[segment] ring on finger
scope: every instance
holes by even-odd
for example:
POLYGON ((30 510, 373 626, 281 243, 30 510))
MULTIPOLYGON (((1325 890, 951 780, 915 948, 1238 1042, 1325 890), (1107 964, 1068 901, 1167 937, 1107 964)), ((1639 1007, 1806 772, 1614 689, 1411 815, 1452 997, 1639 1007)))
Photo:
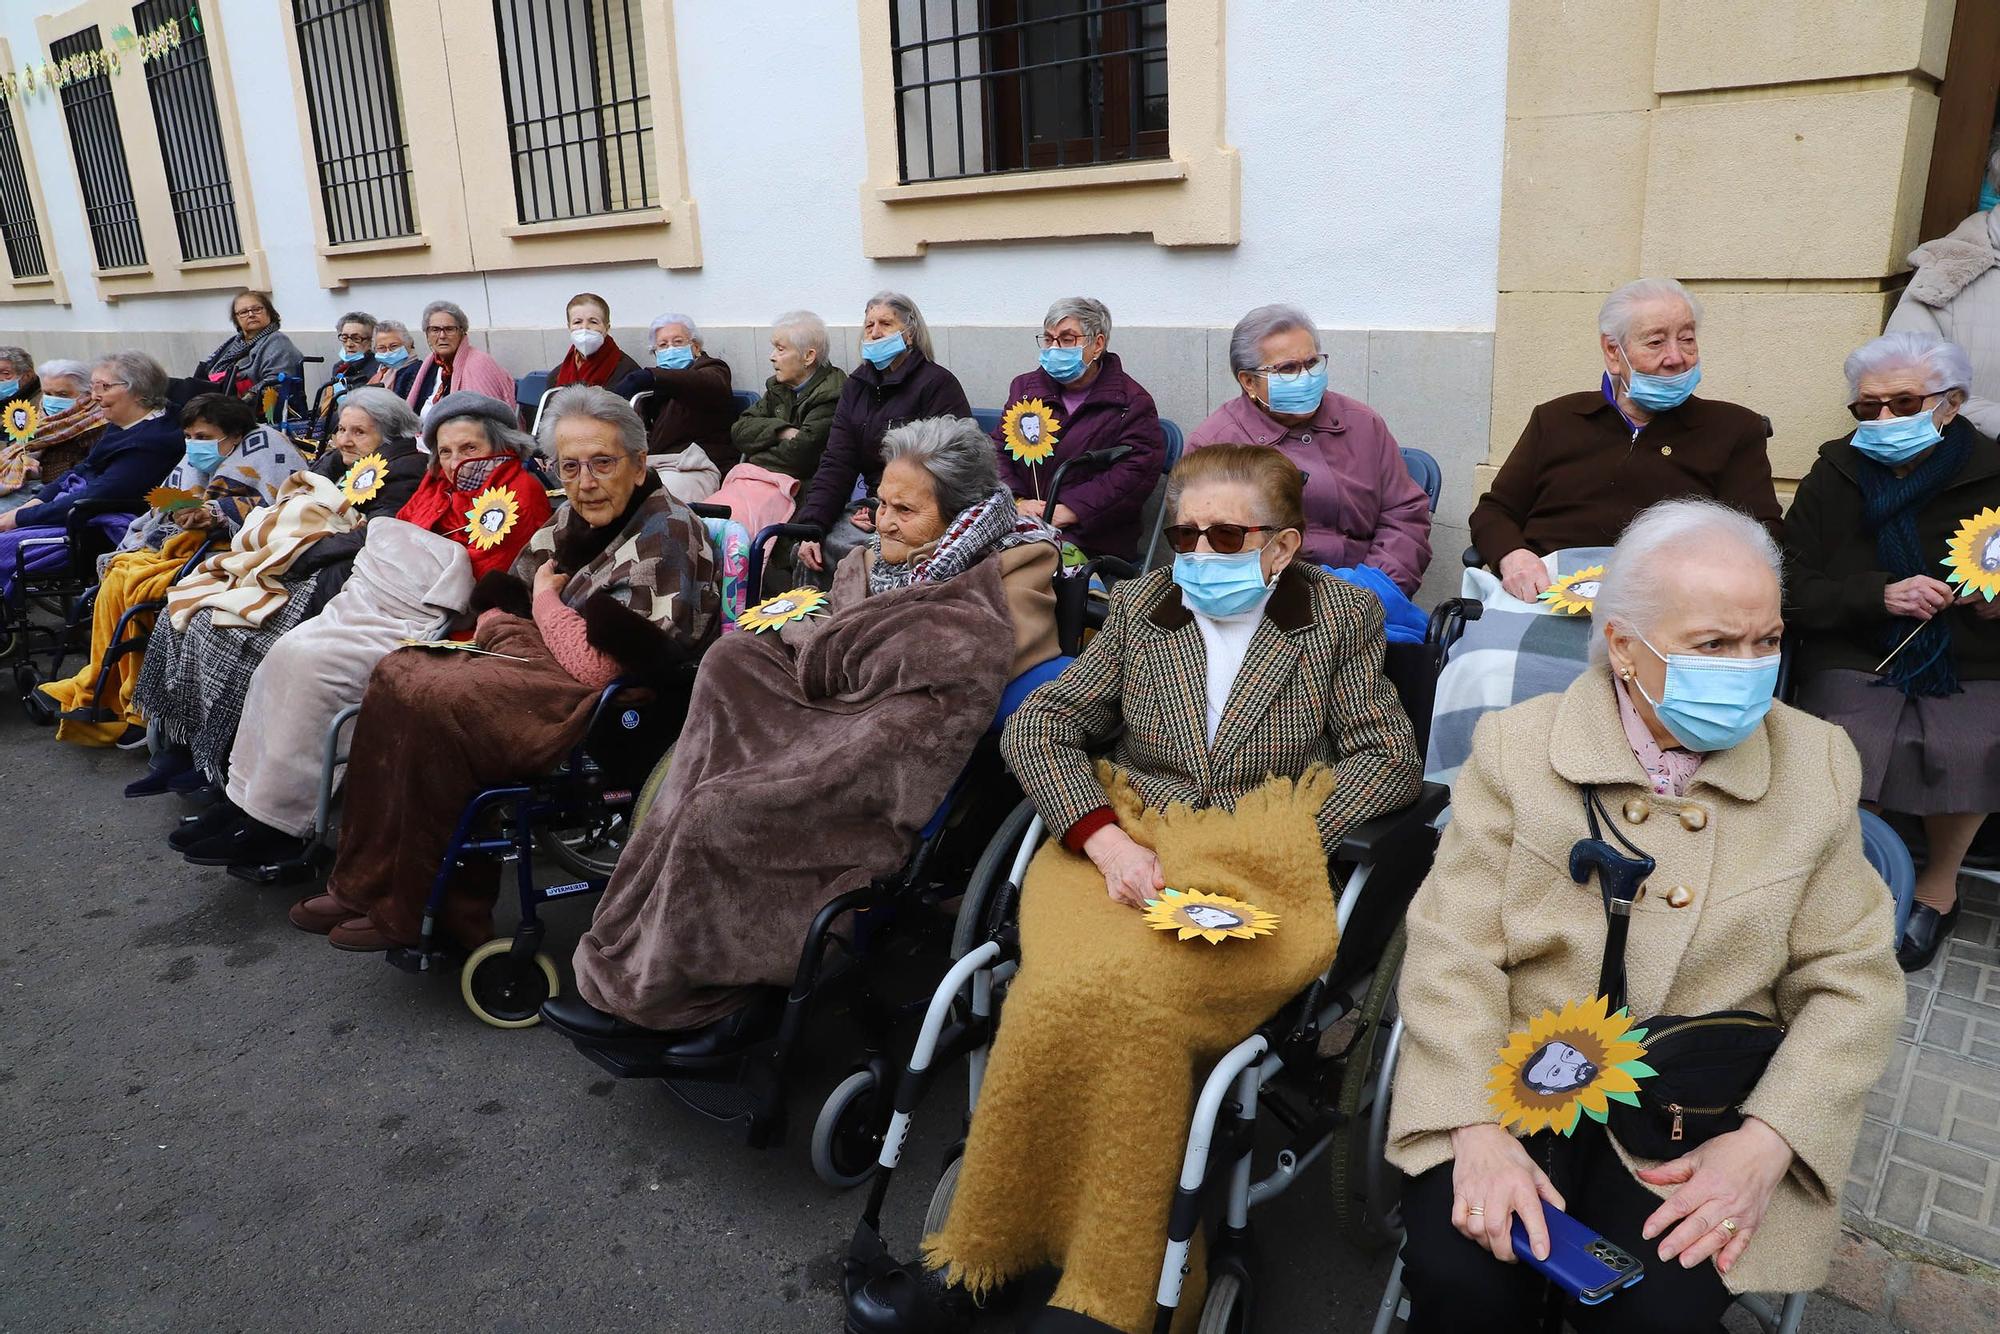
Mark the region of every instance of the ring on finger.
POLYGON ((1733 1238, 1740 1228, 1735 1218, 1723 1218, 1718 1225, 1721 1230, 1733 1238))
POLYGON ((1470 1205, 1468 1208, 1468 1215, 1474 1218, 1483 1217, 1484 1211, 1482 1205, 1470 1205))

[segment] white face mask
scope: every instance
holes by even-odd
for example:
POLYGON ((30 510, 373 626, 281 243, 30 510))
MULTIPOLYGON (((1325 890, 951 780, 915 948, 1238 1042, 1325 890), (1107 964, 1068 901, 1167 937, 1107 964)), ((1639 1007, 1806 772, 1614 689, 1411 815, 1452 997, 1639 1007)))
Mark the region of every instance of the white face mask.
POLYGON ((573 345, 581 356, 586 357, 594 355, 601 347, 605 340, 605 335, 601 332, 587 328, 572 330, 570 335, 573 345))

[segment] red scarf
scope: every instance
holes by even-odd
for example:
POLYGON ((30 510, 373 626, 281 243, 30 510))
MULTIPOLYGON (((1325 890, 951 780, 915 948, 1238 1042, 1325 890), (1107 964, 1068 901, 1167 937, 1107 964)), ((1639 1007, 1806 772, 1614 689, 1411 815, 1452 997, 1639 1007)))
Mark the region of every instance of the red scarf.
POLYGON ((395 517, 466 545, 475 579, 494 569, 506 570, 531 535, 546 523, 552 512, 545 488, 524 468, 519 459, 510 456, 499 462, 472 491, 458 489, 434 467, 427 472, 413 495, 395 517), (466 516, 477 494, 493 487, 512 492, 517 506, 517 521, 512 531, 495 547, 484 552, 471 545, 466 516))
POLYGON ((614 340, 608 334, 596 353, 584 359, 573 346, 564 357, 556 370, 552 383, 556 386, 579 384, 602 386, 608 384, 623 354, 614 340))

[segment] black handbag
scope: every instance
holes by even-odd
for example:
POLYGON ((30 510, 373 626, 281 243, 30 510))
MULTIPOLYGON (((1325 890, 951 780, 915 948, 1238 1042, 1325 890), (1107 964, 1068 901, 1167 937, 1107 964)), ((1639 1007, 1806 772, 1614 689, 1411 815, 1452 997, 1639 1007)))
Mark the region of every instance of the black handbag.
MULTIPOLYGON (((1749 1099, 1786 1033, 1782 1023, 1753 1011, 1731 1010, 1693 1016, 1659 1015, 1636 1025, 1645 1031, 1643 1061, 1657 1073, 1639 1080, 1636 1106, 1612 1100, 1607 1127, 1625 1150, 1643 1159, 1672 1159, 1743 1124, 1742 1104, 1749 1099)), ((1593 786, 1582 788, 1590 836, 1571 849, 1571 875, 1581 885, 1596 871, 1607 917, 1607 936, 1598 988, 1614 1012, 1625 1005, 1625 952, 1631 909, 1656 863, 1624 837, 1605 811, 1593 786), (1603 840, 1606 829, 1625 852, 1603 840)))

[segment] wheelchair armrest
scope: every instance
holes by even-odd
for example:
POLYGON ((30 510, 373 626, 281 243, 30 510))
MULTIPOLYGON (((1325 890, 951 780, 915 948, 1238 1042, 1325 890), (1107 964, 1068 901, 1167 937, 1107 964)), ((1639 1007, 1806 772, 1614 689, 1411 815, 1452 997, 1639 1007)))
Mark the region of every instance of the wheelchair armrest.
POLYGON ((751 606, 763 599, 764 553, 769 542, 780 539, 819 542, 825 539, 825 529, 818 524, 786 522, 767 526, 757 532, 750 545, 747 561, 746 580, 748 586, 747 601, 751 606))
POLYGON ((728 506, 712 504, 704 502, 691 502, 689 508, 700 517, 727 520, 732 517, 732 511, 728 506))
POLYGON ((1484 559, 1476 546, 1467 546, 1460 557, 1463 568, 1473 569, 1482 568, 1484 564, 1484 559))
POLYGON ((1364 822, 1348 831, 1335 854, 1337 860, 1367 865, 1381 860, 1408 841, 1421 836, 1435 818, 1449 802, 1450 792, 1445 786, 1428 782, 1423 784, 1416 799, 1406 807, 1364 822))
POLYGON ((1089 469, 1106 467, 1131 453, 1133 448, 1128 445, 1114 445, 1091 450, 1064 461, 1054 471, 1047 496, 1047 514, 1052 514, 1058 500, 1062 484, 1069 469, 1074 466, 1089 469))
POLYGON ((1131 563, 1113 556, 1104 555, 1092 558, 1089 564, 1091 572, 1122 580, 1137 578, 1142 572, 1138 567, 1131 563))

